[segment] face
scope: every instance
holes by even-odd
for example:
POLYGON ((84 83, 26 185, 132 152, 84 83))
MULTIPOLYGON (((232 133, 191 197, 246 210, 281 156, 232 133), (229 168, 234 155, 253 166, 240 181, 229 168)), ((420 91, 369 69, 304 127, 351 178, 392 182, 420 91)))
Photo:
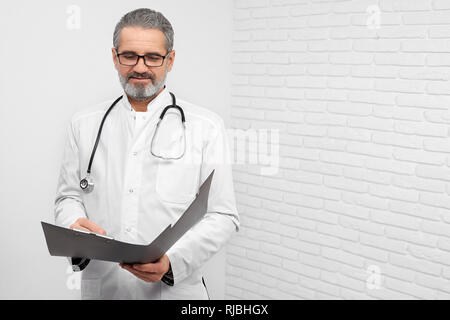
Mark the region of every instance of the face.
MULTIPOLYGON (((165 83, 167 73, 171 71, 175 56, 175 52, 171 51, 164 60, 162 66, 147 66, 141 57, 135 66, 127 66, 119 63, 117 54, 126 53, 148 56, 147 64, 153 65, 151 57, 156 55, 163 56, 167 55, 166 42, 163 32, 157 29, 145 29, 138 27, 126 27, 121 30, 120 37, 120 42, 117 51, 112 47, 112 54, 114 63, 119 76, 120 81, 126 93, 132 98, 139 101, 147 100, 159 92, 165 83)), ((122 63, 126 60, 126 55, 121 55, 121 59, 122 63)))

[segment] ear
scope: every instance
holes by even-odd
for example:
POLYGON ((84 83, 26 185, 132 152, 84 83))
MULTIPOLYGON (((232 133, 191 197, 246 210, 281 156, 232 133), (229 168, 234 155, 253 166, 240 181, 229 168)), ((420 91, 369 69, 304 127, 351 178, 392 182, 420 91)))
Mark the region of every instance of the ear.
POLYGON ((172 69, 174 63, 175 57, 175 52, 176 51, 172 50, 169 55, 167 59, 168 59, 168 71, 169 73, 172 69))
POLYGON ((115 66, 116 70, 118 70, 118 64, 119 64, 117 59, 116 52, 115 48, 113 48, 111 49, 113 62, 115 66))

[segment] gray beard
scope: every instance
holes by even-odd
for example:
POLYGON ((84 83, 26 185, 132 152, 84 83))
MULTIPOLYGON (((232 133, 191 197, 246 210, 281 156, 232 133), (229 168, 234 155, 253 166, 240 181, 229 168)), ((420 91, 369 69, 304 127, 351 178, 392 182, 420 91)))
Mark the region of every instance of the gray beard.
POLYGON ((137 85, 135 86, 129 83, 127 79, 118 72, 119 79, 122 86, 127 95, 135 100, 139 101, 143 101, 153 97, 157 93, 158 93, 165 84, 167 72, 162 79, 153 84, 153 82, 146 87, 143 85, 137 85))

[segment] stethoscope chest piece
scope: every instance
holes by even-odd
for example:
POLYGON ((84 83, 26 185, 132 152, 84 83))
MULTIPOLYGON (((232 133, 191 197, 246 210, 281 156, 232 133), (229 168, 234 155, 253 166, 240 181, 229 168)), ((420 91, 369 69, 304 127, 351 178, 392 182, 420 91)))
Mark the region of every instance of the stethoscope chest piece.
POLYGON ((88 175, 87 177, 82 179, 80 182, 80 187, 84 192, 88 193, 92 192, 94 188, 94 184, 92 180, 88 175))

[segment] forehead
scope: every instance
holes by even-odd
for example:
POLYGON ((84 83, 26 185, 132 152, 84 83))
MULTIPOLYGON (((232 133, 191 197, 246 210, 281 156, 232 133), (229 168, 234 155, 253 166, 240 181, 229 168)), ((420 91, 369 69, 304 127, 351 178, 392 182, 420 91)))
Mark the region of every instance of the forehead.
POLYGON ((139 54, 150 52, 155 52, 165 54, 166 42, 165 37, 163 32, 157 29, 146 29, 139 27, 126 27, 121 30, 120 35, 119 51, 133 51, 139 54))

